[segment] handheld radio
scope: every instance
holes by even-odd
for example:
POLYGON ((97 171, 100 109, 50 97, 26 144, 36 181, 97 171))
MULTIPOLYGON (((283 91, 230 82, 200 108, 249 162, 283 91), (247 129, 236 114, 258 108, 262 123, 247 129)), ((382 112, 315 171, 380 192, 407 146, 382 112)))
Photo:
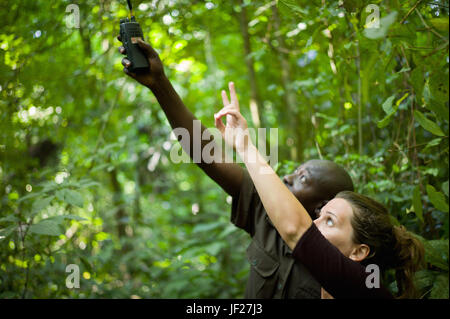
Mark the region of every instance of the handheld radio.
POLYGON ((137 23, 134 16, 133 17, 132 6, 130 0, 127 0, 128 6, 130 11, 130 15, 126 18, 120 19, 120 36, 124 47, 125 47, 128 60, 130 60, 131 66, 127 69, 131 72, 136 73, 141 73, 147 71, 149 67, 148 59, 144 54, 138 44, 137 39, 139 38, 143 40, 143 33, 139 23, 137 23))

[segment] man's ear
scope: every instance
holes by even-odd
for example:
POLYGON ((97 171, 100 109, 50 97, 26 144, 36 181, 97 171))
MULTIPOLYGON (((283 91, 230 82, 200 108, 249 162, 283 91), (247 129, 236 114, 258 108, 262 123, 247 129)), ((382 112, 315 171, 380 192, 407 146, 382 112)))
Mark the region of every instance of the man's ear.
POLYGON ((350 254, 349 258, 355 261, 360 262, 366 258, 369 254, 370 252, 370 248, 368 245, 364 244, 359 244, 355 246, 350 254))
POLYGON ((320 212, 323 207, 330 201, 328 200, 323 200, 319 202, 316 206, 314 210, 315 218, 318 218, 320 216, 320 212))

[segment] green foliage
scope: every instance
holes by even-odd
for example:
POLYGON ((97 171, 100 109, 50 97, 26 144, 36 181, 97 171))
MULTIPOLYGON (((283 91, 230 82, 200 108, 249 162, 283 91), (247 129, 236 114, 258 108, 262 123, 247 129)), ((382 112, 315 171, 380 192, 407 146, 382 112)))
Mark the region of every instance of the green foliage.
POLYGON ((449 207, 446 201, 444 194, 440 192, 437 192, 433 186, 427 184, 426 188, 429 199, 436 209, 437 209, 443 212, 448 213, 449 211, 449 207))
POLYGON ((420 111, 416 110, 415 109, 414 114, 416 119, 421 126, 426 130, 438 136, 445 136, 445 135, 436 123, 426 118, 420 111))
MULTIPOLYGON (((127 14, 124 1, 112 0, 79 4, 81 28, 68 28, 66 7, 71 1, 7 1, 2 2, 0 35, 0 298, 237 298, 243 296, 249 267, 244 255, 250 237, 230 224, 231 199, 194 164, 175 164, 170 161, 171 131, 164 113, 151 93, 124 75, 117 50, 118 20, 127 14), (68 289, 65 284, 68 264, 78 264, 82 276, 80 289, 68 289)), ((357 190, 382 202, 389 208, 394 224, 403 225, 422 238, 426 251, 426 266, 415 276, 423 298, 448 298, 448 242, 449 234, 448 195, 449 106, 448 101, 448 1, 425 2, 409 1, 375 1, 380 13, 380 28, 370 28, 367 19, 374 10, 366 10, 371 1, 305 1, 279 0, 274 8, 267 1, 164 1, 135 3, 135 13, 147 39, 159 53, 168 76, 186 105, 208 127, 213 127, 213 116, 221 104, 219 91, 232 79, 236 84, 244 116, 251 120, 250 101, 253 97, 245 59, 253 58, 259 95, 259 113, 262 126, 279 128, 279 162, 276 168, 279 175, 290 173, 303 161, 316 158, 330 159, 344 166, 352 176, 357 190), (244 8, 247 14, 251 53, 246 56, 239 17, 244 8), (281 20, 278 26, 274 17, 275 7, 281 20), (295 98, 295 106, 286 105, 295 98)))

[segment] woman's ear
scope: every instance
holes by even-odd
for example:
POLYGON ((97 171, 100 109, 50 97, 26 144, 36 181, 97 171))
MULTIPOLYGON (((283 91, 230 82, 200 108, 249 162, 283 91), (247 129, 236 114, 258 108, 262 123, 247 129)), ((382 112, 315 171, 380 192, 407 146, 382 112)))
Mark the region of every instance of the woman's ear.
POLYGON ((349 258, 355 261, 360 262, 366 258, 368 256, 370 252, 370 248, 368 245, 364 244, 359 244, 355 246, 350 255, 349 258))

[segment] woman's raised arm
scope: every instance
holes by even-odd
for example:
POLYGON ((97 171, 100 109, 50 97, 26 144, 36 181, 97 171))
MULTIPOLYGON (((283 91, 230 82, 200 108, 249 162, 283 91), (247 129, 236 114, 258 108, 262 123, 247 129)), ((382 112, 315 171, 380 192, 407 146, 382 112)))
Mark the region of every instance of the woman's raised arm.
POLYGON ((282 182, 275 172, 261 155, 252 142, 248 134, 247 122, 240 112, 239 105, 234 85, 231 81, 229 85, 231 102, 229 102, 226 92, 222 90, 222 96, 224 108, 215 115, 215 125, 220 131, 227 144, 233 146, 243 161, 252 179, 261 200, 272 222, 282 238, 291 249, 294 249, 299 239, 312 224, 312 220, 306 210, 298 200, 282 182), (225 127, 221 119, 225 115, 227 122, 225 127))

